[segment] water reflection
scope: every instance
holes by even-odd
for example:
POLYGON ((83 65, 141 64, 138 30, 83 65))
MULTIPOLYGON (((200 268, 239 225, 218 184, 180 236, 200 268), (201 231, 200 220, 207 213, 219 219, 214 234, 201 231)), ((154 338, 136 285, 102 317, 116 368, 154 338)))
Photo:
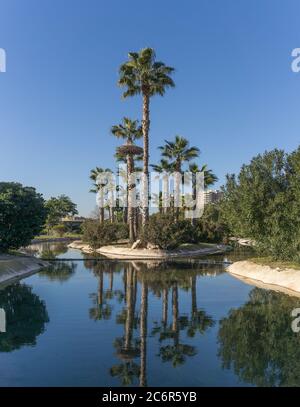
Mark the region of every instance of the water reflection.
MULTIPOLYGON (((100 386, 129 385, 230 385, 249 384, 265 386, 278 385, 300 385, 300 335, 291 332, 291 309, 300 307, 300 300, 285 295, 248 286, 225 273, 222 264, 206 265, 195 259, 180 261, 113 261, 101 259, 80 258, 79 262, 55 260, 50 267, 19 283, 0 290, 0 308, 6 309, 8 333, 0 335, 0 352, 11 352, 8 359, 3 354, 0 365, 0 385, 86 385, 100 386), (50 329, 44 330, 49 319, 46 302, 51 320, 50 329), (17 366, 16 373, 6 367, 17 366), (36 338, 44 332, 41 342, 36 338), (25 345, 37 348, 28 350, 25 345), (35 355, 43 354, 43 360, 35 355), (22 348, 22 352, 12 352, 22 348)), ((66 249, 57 245, 50 250, 55 255, 66 249)), ((223 260, 220 255, 208 259, 218 261, 223 260)), ((75 257, 73 251, 65 256, 75 257)), ((44 245, 42 252, 51 249, 44 245)), ((240 257, 243 253, 229 254, 240 257)))
POLYGON ((193 338, 197 332, 202 335, 215 323, 212 317, 207 314, 204 309, 198 308, 197 301, 197 275, 216 275, 224 272, 222 266, 214 267, 211 274, 207 266, 200 265, 193 261, 189 263, 183 262, 127 262, 117 263, 113 262, 85 260, 85 267, 92 270, 98 281, 98 291, 90 295, 93 305, 89 312, 90 318, 95 320, 108 319, 112 318, 112 299, 116 299, 124 305, 116 315, 116 324, 123 325, 123 336, 115 338, 113 344, 115 351, 115 355, 120 362, 110 367, 110 376, 118 378, 121 385, 130 385, 138 383, 142 386, 147 386, 147 366, 148 356, 147 351, 148 331, 151 327, 150 336, 157 337, 159 344, 158 356, 161 362, 169 362, 174 367, 184 364, 187 358, 195 356, 197 352, 196 347, 182 341, 181 334, 184 330, 188 337, 193 338), (148 316, 149 291, 160 299, 162 310, 161 321, 149 327, 148 316), (189 315, 182 315, 180 311, 180 290, 191 292, 191 307, 189 315), (114 272, 122 273, 123 291, 113 289, 113 276, 114 272), (108 276, 108 289, 104 290, 104 276, 108 276), (168 322, 169 306, 169 298, 171 302, 170 310, 172 315, 168 322))
POLYGON ((32 292, 32 288, 24 284, 19 283, 0 289, 0 308, 4 308, 6 315, 6 324, 7 332, 0 334, 0 352, 11 352, 24 346, 32 346, 36 345, 36 338, 44 332, 45 326, 49 319, 45 304, 37 295, 32 292))
POLYGON ((300 382, 300 335, 291 330, 291 310, 300 306, 300 302, 298 298, 288 296, 272 291, 254 288, 249 295, 248 301, 240 308, 231 310, 226 318, 221 319, 218 337, 220 346, 219 353, 224 368, 233 368, 236 375, 246 382, 260 386, 299 386, 300 382))
POLYGON ((69 280, 74 274, 78 265, 74 262, 61 262, 57 261, 50 266, 42 269, 39 273, 39 276, 43 277, 47 277, 50 281, 58 281, 61 283, 63 283, 69 280))

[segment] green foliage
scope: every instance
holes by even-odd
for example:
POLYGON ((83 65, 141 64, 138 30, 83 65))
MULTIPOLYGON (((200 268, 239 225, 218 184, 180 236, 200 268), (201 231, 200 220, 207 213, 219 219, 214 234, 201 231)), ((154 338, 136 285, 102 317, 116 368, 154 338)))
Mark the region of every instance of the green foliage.
POLYGON ((76 206, 67 195, 61 195, 58 197, 51 197, 46 203, 46 207, 48 212, 47 221, 46 221, 48 228, 51 228, 59 223, 60 223, 61 219, 67 216, 72 216, 78 213, 76 206))
POLYGON ((120 87, 126 87, 122 97, 126 98, 141 93, 151 96, 158 94, 163 96, 167 88, 176 86, 170 76, 173 72, 174 68, 167 66, 162 62, 156 60, 155 50, 151 48, 146 48, 136 52, 130 52, 128 55, 128 61, 121 65, 119 71, 119 75, 120 75, 118 83, 120 87))
POLYGON ((144 229, 141 233, 142 240, 146 243, 148 242, 158 246, 162 249, 174 249, 180 245, 180 244, 193 241, 193 228, 189 220, 178 220, 176 223, 172 214, 163 214, 157 213, 150 216, 149 220, 144 229))
POLYGON ((6 251, 10 249, 16 249, 28 245, 33 238, 41 232, 45 221, 47 212, 44 205, 44 200, 41 194, 38 194, 34 188, 28 187, 24 187, 18 183, 4 183, 0 183, 0 251, 6 251))
POLYGON ((204 212, 201 218, 196 220, 194 225, 193 238, 195 242, 207 242, 214 243, 227 242, 228 238, 228 228, 222 217, 222 213, 218 204, 210 204, 205 206, 204 212))
POLYGON ((128 225, 121 223, 110 223, 106 221, 100 224, 98 221, 92 220, 86 220, 82 225, 83 236, 83 240, 88 243, 91 247, 95 249, 101 246, 115 242, 119 240, 128 238, 128 225))
POLYGON ((61 237, 66 233, 68 232, 68 229, 66 225, 62 224, 54 225, 52 229, 54 233, 60 237, 61 237))
POLYGON ((262 252, 270 255, 275 259, 300 261, 300 254, 300 166, 300 148, 289 155, 280 150, 274 150, 254 157, 249 165, 243 166, 237 178, 233 175, 227 176, 227 183, 224 189, 224 198, 222 206, 223 216, 229 227, 232 234, 236 236, 250 238, 254 240, 258 249, 262 252))

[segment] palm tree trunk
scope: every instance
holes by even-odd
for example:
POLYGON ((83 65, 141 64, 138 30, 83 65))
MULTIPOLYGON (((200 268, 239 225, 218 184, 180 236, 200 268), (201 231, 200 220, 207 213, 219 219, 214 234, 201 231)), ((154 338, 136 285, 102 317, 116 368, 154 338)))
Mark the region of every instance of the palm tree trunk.
POLYGON ((144 176, 143 182, 144 186, 143 187, 142 216, 142 227, 146 226, 149 216, 149 205, 148 207, 149 199, 149 168, 148 170, 149 164, 149 143, 150 115, 150 111, 149 107, 150 103, 150 98, 148 92, 143 92, 143 109, 142 128, 144 145, 143 156, 143 178, 144 176))
POLYGON ((142 280, 141 295, 141 301, 140 332, 140 364, 141 362, 140 371, 140 386, 147 387, 147 377, 146 373, 147 363, 147 323, 148 301, 148 286, 144 279, 142 280))
POLYGON ((135 241, 134 219, 134 212, 135 208, 133 206, 133 197, 134 189, 135 185, 132 178, 134 169, 133 158, 130 154, 127 157, 128 179, 128 212, 129 234, 129 238, 131 243, 135 241))

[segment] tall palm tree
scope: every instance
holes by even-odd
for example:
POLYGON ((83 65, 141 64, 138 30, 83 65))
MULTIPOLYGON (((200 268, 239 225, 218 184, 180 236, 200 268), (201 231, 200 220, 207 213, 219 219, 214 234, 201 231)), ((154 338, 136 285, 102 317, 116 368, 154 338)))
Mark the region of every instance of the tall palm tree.
POLYGON ((179 215, 180 197, 180 185, 182 178, 178 175, 182 173, 182 165, 187 162, 199 156, 200 150, 194 146, 190 147, 189 142, 186 138, 176 135, 174 141, 169 141, 165 140, 166 145, 158 147, 160 150, 163 157, 170 160, 170 164, 177 174, 175 180, 175 199, 174 203, 176 207, 176 219, 179 215))
POLYGON ((138 125, 138 120, 132 120, 124 116, 122 123, 117 125, 112 126, 111 133, 115 136, 126 140, 126 145, 118 148, 117 150, 117 154, 119 157, 126 156, 127 164, 127 179, 128 201, 128 210, 129 232, 130 241, 133 242, 135 239, 135 229, 134 225, 135 209, 133 206, 133 198, 132 194, 135 186, 134 181, 132 177, 134 170, 134 161, 133 156, 141 154, 142 150, 141 148, 134 145, 134 141, 142 137, 142 127, 138 125))
POLYGON ((99 167, 96 167, 90 171, 90 177, 89 177, 93 182, 93 186, 90 190, 90 192, 95 193, 99 193, 100 202, 99 213, 99 219, 100 223, 104 223, 104 187, 106 186, 106 182, 99 182, 99 180, 98 176, 105 172, 111 172, 111 170, 107 168, 103 169, 99 167))
MULTIPOLYGON (((126 89, 123 94, 124 99, 138 94, 142 94, 143 103, 142 124, 143 137, 144 141, 143 164, 144 186, 147 185, 143 192, 144 196, 149 196, 149 188, 148 184, 149 176, 149 139, 150 117, 150 98, 157 94, 163 96, 167 88, 175 86, 174 82, 170 76, 173 72, 174 68, 167 66, 162 62, 156 61, 156 57, 154 49, 150 48, 145 48, 137 52, 130 52, 128 55, 128 61, 121 65, 119 71, 119 79, 118 84, 126 89)), ((149 216, 148 202, 144 201, 142 211, 142 225, 145 226, 149 216)))

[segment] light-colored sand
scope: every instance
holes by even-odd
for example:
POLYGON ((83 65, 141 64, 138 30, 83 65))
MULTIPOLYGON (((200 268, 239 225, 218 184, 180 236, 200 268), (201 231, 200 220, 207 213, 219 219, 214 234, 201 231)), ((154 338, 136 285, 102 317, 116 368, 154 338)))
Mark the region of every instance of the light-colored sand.
POLYGON ((109 258, 132 259, 161 259, 172 258, 193 257, 201 255, 208 255, 213 254, 222 253, 228 250, 228 247, 224 245, 211 245, 211 247, 202 248, 190 250, 182 248, 175 251, 162 250, 158 249, 132 249, 124 246, 116 245, 104 246, 96 250, 94 250, 84 243, 80 241, 76 241, 69 244, 68 247, 75 249, 80 249, 84 253, 90 254, 95 252, 103 255, 109 258))
POLYGON ((231 274, 247 283, 264 288, 267 288, 286 293, 291 295, 300 296, 300 270, 272 268, 269 266, 262 265, 249 261, 239 261, 230 265, 226 270, 231 274))
POLYGON ((12 282, 12 281, 24 278, 40 270, 40 269, 49 265, 49 263, 33 257, 26 257, 6 255, 0 255, 0 285, 6 283, 12 282))

